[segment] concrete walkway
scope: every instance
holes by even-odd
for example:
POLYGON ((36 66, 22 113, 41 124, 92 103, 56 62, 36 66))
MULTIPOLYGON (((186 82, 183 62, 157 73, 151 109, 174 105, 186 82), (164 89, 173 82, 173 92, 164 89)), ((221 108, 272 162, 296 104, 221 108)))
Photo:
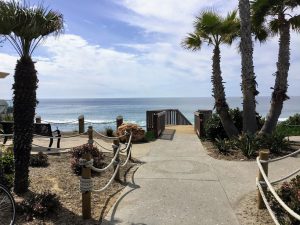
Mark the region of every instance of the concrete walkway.
MULTIPOLYGON (((145 162, 135 173, 134 180, 130 186, 126 188, 119 199, 106 217, 103 224, 150 225, 174 225, 178 224, 183 225, 238 225, 239 223, 235 214, 235 208, 241 198, 251 191, 255 190, 255 180, 257 169, 255 162, 233 162, 216 160, 207 155, 199 139, 193 134, 186 132, 182 133, 176 132, 172 141, 164 140, 158 140, 148 144, 134 145, 134 156, 145 162)), ((299 158, 290 158, 284 163, 289 163, 289 168, 279 166, 273 167, 271 165, 270 171, 278 176, 286 174, 299 166, 299 158)))

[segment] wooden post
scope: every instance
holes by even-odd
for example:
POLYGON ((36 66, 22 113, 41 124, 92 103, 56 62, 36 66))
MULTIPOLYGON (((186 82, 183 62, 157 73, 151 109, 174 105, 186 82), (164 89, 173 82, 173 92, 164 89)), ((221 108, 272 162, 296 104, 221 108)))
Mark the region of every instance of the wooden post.
POLYGON ((36 120, 35 118, 36 122, 37 123, 41 123, 41 116, 36 116, 36 120))
POLYGON ((80 134, 84 133, 85 129, 84 119, 84 115, 80 115, 78 118, 79 132, 80 134))
MULTIPOLYGON (((113 143, 113 147, 114 157, 115 155, 116 153, 117 155, 117 151, 119 147, 119 140, 114 140, 113 143)), ((116 162, 114 166, 114 171, 116 171, 117 167, 117 163, 121 162, 120 161, 119 156, 119 154, 118 154, 115 161, 116 161, 116 162)), ((116 181, 120 181, 120 177, 119 170, 117 172, 114 180, 116 181)))
POLYGON ((117 116, 116 119, 116 125, 118 130, 118 127, 122 125, 123 123, 123 117, 121 116, 117 116))
MULTIPOLYGON (((82 211, 83 219, 90 219, 91 217, 91 191, 86 191, 88 192, 82 193, 82 211)), ((82 178, 85 179, 91 179, 91 169, 86 167, 83 167, 82 170, 82 178)), ((93 145, 93 127, 91 126, 89 126, 88 131, 88 138, 89 138, 88 143, 92 149, 93 145)), ((90 161, 91 159, 91 155, 90 153, 86 153, 83 157, 85 160, 90 161)))
MULTIPOLYGON (((131 134, 127 132, 126 135, 126 143, 131 145, 131 143, 129 143, 130 135, 131 134)), ((130 152, 130 148, 131 148, 130 146, 127 150, 127 158, 129 154, 130 152)), ((131 156, 130 154, 129 159, 131 162, 131 156)))
MULTIPOLYGON (((269 150, 265 149, 259 152, 259 159, 262 160, 266 160, 266 162, 269 158, 269 150)), ((263 200, 261 195, 258 189, 258 209, 262 209, 266 208, 266 207, 263 200)), ((262 163, 262 166, 265 173, 268 177, 268 163, 262 163)), ((260 171, 259 170, 258 177, 258 182, 264 181, 264 179, 260 171)), ((266 193, 267 189, 267 187, 266 186, 262 186, 263 191, 266 193)))

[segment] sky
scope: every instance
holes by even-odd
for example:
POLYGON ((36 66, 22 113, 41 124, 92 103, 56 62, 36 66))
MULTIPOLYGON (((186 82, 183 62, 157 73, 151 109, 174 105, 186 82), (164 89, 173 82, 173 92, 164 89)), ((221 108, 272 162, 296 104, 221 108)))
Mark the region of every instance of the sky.
MULTIPOLYGON (((213 9, 224 16, 237 7, 237 0, 137 0, 43 0, 44 5, 63 14, 65 27, 63 34, 58 37, 48 37, 33 54, 39 79, 38 98, 114 98, 147 97, 211 97, 211 82, 212 46, 203 46, 202 51, 192 52, 186 50, 181 47, 181 42, 188 32, 193 32, 193 20, 202 10, 213 9)), ((276 70, 276 65, 278 50, 278 37, 274 37, 265 44, 255 43, 254 56, 255 71, 260 96, 270 96, 275 79, 273 75, 276 70)), ((231 46, 221 46, 221 67, 226 89, 227 96, 241 96, 240 82, 241 64, 236 42, 231 46)), ((12 89, 14 68, 18 57, 14 49, 6 41, 0 49, 0 71, 10 73, 9 77, 0 80, 0 98, 12 99, 12 89)), ((299 34, 292 33, 291 46, 291 64, 289 76, 289 85, 288 95, 293 96, 300 96, 300 38, 299 34)), ((32 6, 40 1, 30 0, 32 6)))

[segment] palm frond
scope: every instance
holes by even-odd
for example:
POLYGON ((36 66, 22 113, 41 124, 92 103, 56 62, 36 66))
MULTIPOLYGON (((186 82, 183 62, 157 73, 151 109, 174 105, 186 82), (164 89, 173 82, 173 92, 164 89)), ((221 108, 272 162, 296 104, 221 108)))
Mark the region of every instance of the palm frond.
POLYGON ((293 30, 297 31, 295 32, 300 32, 300 15, 297 15, 289 19, 290 24, 293 30))
POLYGON ((183 48, 194 51, 199 50, 201 49, 202 41, 199 35, 193 33, 189 33, 187 37, 183 40, 181 44, 183 47, 183 48))

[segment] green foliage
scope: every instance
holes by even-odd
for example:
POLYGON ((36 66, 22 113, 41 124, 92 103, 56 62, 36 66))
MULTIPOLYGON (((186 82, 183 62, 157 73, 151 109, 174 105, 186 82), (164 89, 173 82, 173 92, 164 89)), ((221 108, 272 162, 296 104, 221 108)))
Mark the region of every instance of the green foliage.
POLYGON ((26 221, 30 221, 34 219, 35 218, 42 218, 42 219, 56 212, 60 205, 60 203, 57 195, 48 191, 47 191, 40 194, 33 193, 19 204, 17 207, 17 211, 24 215, 26 220, 26 221))
POLYGON ((1 150, 2 151, 2 155, 0 157, 0 183, 7 187, 8 189, 12 188, 14 179, 14 157, 12 151, 5 150, 3 146, 1 150))
POLYGON ((30 166, 33 167, 47 167, 49 165, 48 160, 48 156, 42 152, 40 152, 36 155, 31 155, 30 158, 30 166))
POLYGON ((231 147, 231 142, 229 140, 225 139, 216 138, 214 143, 215 143, 216 146, 220 152, 221 153, 225 155, 228 154, 231 147))
POLYGON ((282 122, 278 124, 276 128, 276 132, 281 133, 286 136, 300 136, 300 114, 296 114, 292 116, 291 116, 285 121, 282 122))
POLYGON ((260 144, 260 148, 265 148, 269 149, 271 153, 278 153, 283 152, 290 148, 290 144, 288 140, 286 139, 284 134, 276 132, 274 132, 270 135, 266 135, 260 136, 259 135, 258 140, 260 144))
POLYGON ((227 136, 222 124, 219 115, 215 113, 213 113, 211 118, 206 122, 205 127, 206 138, 210 139, 211 140, 222 139, 227 138, 227 136))
POLYGON ((13 115, 11 114, 7 114, 3 115, 1 119, 3 120, 1 121, 10 121, 8 122, 14 121, 13 115))
POLYGON ((145 137, 146 141, 154 141, 156 139, 153 131, 148 131, 145 133, 145 137))
POLYGON ((248 134, 243 134, 239 136, 235 143, 237 148, 241 150, 244 156, 245 156, 248 158, 249 158, 255 155, 259 149, 260 148, 260 144, 258 138, 254 135, 247 133, 248 134))
MULTIPOLYGON (((298 175, 290 181, 288 182, 284 182, 281 187, 277 190, 277 192, 280 197, 295 213, 300 214, 300 176, 298 175)), ((300 225, 300 221, 297 220, 286 212, 277 202, 275 198, 270 194, 269 195, 270 203, 271 207, 275 213, 280 223, 280 224, 287 225, 300 225)))
MULTIPOLYGON (((208 120, 205 126, 206 138, 213 140, 217 138, 222 138, 220 139, 228 138, 228 137, 224 129, 220 119, 219 115, 215 113, 213 113, 212 117, 208 120)), ((243 112, 238 108, 234 108, 236 109, 230 109, 230 111, 229 112, 232 118, 234 124, 237 128, 240 133, 242 133, 243 127, 243 112)), ((260 115, 257 112, 256 117, 258 129, 260 129, 263 125, 263 121, 260 115)))
POLYGON ((81 157, 82 158, 84 154, 89 153, 90 153, 94 161, 93 165, 98 168, 100 168, 104 166, 104 161, 103 163, 104 157, 103 153, 99 151, 97 147, 93 146, 93 148, 90 148, 89 144, 86 144, 72 149, 70 152, 70 153, 72 157, 71 162, 71 167, 73 171, 76 175, 80 175, 81 174, 82 166, 79 165, 79 161, 81 157))
POLYGON ((115 136, 113 134, 113 129, 111 127, 107 127, 106 126, 105 131, 106 136, 111 137, 115 136))

